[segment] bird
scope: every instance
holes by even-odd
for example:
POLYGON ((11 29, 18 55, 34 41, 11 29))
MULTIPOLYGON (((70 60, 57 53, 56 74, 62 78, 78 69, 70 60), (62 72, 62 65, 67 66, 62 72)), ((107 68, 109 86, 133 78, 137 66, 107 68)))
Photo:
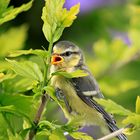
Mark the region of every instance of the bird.
MULTIPOLYGON (((72 120, 77 120, 78 125, 79 129, 85 126, 99 126, 101 130, 101 136, 104 136, 119 129, 117 126, 112 114, 106 112, 104 108, 96 102, 95 98, 104 98, 103 94, 101 92, 97 82, 94 77, 89 70, 85 63, 84 55, 82 51, 77 45, 72 42, 68 41, 59 41, 53 46, 51 58, 51 63, 50 72, 51 74, 58 71, 63 71, 69 73, 71 73, 75 71, 80 70, 84 71, 88 75, 81 77, 77 77, 69 79, 61 75, 54 75, 51 80, 51 85, 55 88, 56 92, 56 96, 58 100, 58 103, 63 111, 65 116, 68 120, 70 122, 74 121, 72 120)), ((127 137, 122 133, 117 136, 116 137, 115 139, 123 140, 127 140, 127 137)))

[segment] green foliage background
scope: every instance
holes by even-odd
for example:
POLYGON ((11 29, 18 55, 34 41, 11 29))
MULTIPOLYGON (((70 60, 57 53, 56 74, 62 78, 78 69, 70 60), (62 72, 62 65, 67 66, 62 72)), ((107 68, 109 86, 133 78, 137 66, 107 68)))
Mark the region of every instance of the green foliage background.
MULTIPOLYGON (((61 40, 63 39, 72 41, 79 45, 83 50, 85 54, 86 62, 96 78, 105 97, 111 99, 126 108, 134 112, 135 110, 135 105, 137 97, 140 93, 140 39, 139 40, 140 32, 140 11, 139 0, 135 1, 128 1, 123 4, 98 8, 88 13, 79 15, 78 18, 71 27, 64 31, 61 40), (113 36, 110 32, 113 31, 126 33, 129 38, 131 43, 127 45, 123 38, 119 36, 113 36)), ((7 60, 12 64, 12 67, 20 66, 17 72, 19 75, 8 69, 11 67, 7 61, 5 61, 5 57, 9 56, 9 53, 16 50, 27 49, 41 49, 41 45, 46 49, 48 48, 48 44, 43 34, 42 29, 43 23, 41 19, 42 8, 44 3, 39 1, 34 1, 33 7, 30 2, 19 7, 14 8, 11 6, 7 7, 10 1, 6 0, 0 2, 0 73, 0 129, 0 139, 19 140, 29 131, 25 128, 30 128, 36 111, 40 101, 40 88, 37 84, 43 82, 43 77, 42 72, 44 69, 44 63, 42 59, 48 53, 38 50, 35 51, 31 50, 21 52, 14 54, 19 56, 16 60, 21 61, 17 63, 15 60, 7 60), (30 7, 32 8, 27 12, 21 14, 16 17, 16 15, 22 11, 27 11, 30 7), (17 19, 9 22, 5 22, 15 18, 17 19), (19 54, 26 54, 21 56, 19 54), (27 70, 25 75, 25 69, 27 70), (21 68, 24 67, 24 70, 21 68)), ((43 118, 53 122, 57 120, 56 124, 64 123, 64 119, 62 113, 57 109, 58 107, 55 102, 49 102, 45 111, 43 118)), ((48 122, 40 122, 40 130, 44 127, 49 126, 48 131, 59 126, 54 126, 48 122)), ((61 129, 56 129, 50 137, 50 139, 60 139, 55 136, 57 135, 62 135, 61 129)), ((134 134, 129 136, 129 140, 138 140, 140 131, 138 129, 134 134)), ((37 140, 43 139, 45 135, 49 135, 50 131, 46 132, 38 133, 37 140)), ((117 115, 115 116, 120 127, 123 126, 121 117, 117 115)), ((66 22, 65 26, 60 28, 60 32, 62 33, 65 27, 70 26, 66 22)), ((20 6, 18 1, 9 4, 12 5, 20 6)), ((56 36, 56 40, 60 37, 56 36)), ((59 136, 63 139, 65 137, 59 136)), ((75 134, 76 137, 79 134, 75 134)), ((12 52, 13 57, 15 56, 12 52)), ((46 90, 51 90, 47 88, 46 90)))

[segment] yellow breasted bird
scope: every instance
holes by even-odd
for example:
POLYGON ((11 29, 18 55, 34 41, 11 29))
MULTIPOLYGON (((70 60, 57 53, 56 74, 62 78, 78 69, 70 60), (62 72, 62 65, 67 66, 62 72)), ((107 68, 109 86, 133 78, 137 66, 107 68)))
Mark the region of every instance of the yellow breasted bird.
MULTIPOLYGON (((112 115, 106 112, 102 106, 97 103, 94 99, 97 98, 104 98, 104 97, 101 92, 95 79, 90 72, 84 62, 84 57, 82 52, 80 48, 71 42, 67 41, 59 41, 53 48, 51 63, 52 63, 50 71, 52 73, 60 70, 65 71, 69 73, 73 72, 79 69, 84 71, 89 74, 85 77, 81 77, 73 78, 69 80, 66 78, 62 76, 58 75, 53 76, 51 83, 54 86, 56 90, 56 96, 60 102, 60 107, 61 107, 66 117, 69 121, 75 120, 77 118, 82 118, 80 119, 79 120, 79 127, 90 126, 96 126, 94 125, 100 126, 100 128, 102 133, 101 137, 117 130, 118 130, 118 128, 115 123, 115 121, 112 116, 112 115), (62 103, 61 102, 64 101, 64 104, 62 103)), ((126 136, 123 134, 121 134, 116 137, 120 140, 127 140, 126 136)))

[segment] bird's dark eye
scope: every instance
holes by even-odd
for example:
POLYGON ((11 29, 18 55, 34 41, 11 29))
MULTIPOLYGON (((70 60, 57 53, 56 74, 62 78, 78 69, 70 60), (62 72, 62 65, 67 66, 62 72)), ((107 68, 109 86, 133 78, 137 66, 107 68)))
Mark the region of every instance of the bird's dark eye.
POLYGON ((69 51, 68 51, 64 54, 67 56, 69 56, 73 53, 69 51))
POLYGON ((66 52, 60 55, 63 56, 69 56, 73 53, 69 51, 66 52))

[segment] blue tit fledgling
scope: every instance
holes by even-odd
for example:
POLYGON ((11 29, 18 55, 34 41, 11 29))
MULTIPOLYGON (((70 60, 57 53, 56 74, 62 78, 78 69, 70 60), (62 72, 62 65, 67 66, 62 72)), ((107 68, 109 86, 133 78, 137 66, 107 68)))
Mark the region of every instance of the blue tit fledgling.
MULTIPOLYGON (((79 69, 84 71, 89 74, 85 77, 81 77, 73 78, 69 80, 66 78, 62 76, 58 75, 53 76, 51 83, 55 88, 56 90, 58 100, 60 100, 60 104, 59 104, 68 120, 71 121, 77 118, 80 118, 79 125, 79 127, 90 126, 96 126, 94 125, 100 126, 101 131, 103 135, 99 137, 101 137, 117 130, 118 130, 118 128, 115 123, 115 121, 112 116, 112 115, 106 112, 103 107, 98 104, 94 99, 97 98, 104 98, 100 90, 96 81, 90 72, 85 64, 83 54, 80 48, 71 42, 67 41, 59 41, 53 48, 51 63, 52 63, 50 71, 52 73, 60 70, 65 71, 69 73, 73 72, 79 69), (61 104, 61 99, 63 99, 65 104, 61 104)), ((123 134, 121 134, 116 137, 120 140, 127 140, 126 136, 123 134)))

